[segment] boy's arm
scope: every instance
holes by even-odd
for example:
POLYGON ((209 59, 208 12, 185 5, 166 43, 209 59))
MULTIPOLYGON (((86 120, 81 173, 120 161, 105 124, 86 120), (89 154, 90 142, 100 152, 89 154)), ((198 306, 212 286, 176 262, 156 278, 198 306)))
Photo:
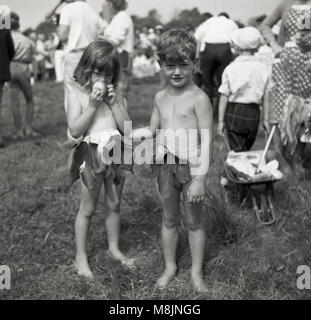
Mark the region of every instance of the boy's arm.
POLYGON ((231 93, 230 83, 229 78, 229 72, 230 64, 224 71, 222 77, 222 83, 218 91, 220 94, 219 109, 219 115, 218 130, 217 130, 219 135, 223 135, 223 132, 225 127, 224 122, 226 110, 229 101, 229 97, 231 93))
POLYGON ((219 104, 219 115, 218 130, 218 134, 221 135, 222 135, 225 127, 224 123, 225 115, 229 99, 227 95, 221 94, 219 104))
POLYGON ((205 191, 205 184, 211 160, 212 154, 213 132, 213 111, 211 103, 208 97, 202 94, 197 100, 195 106, 195 112, 197 117, 198 123, 198 128, 200 136, 201 142, 201 150, 199 158, 199 168, 194 167, 196 174, 193 179, 188 191, 188 203, 198 203, 204 201, 205 191))
POLYGON ((153 111, 152 113, 149 127, 138 128, 138 129, 133 130, 132 135, 132 139, 135 140, 140 140, 143 138, 147 139, 151 139, 156 136, 156 132, 160 127, 160 112, 155 102, 154 104, 153 111))

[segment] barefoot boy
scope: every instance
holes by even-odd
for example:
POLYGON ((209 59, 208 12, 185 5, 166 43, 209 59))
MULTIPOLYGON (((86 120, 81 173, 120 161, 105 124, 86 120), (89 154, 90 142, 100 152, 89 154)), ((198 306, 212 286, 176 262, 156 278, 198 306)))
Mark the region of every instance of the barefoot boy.
POLYGON ((162 237, 165 265, 165 271, 156 284, 160 288, 164 288, 174 279, 177 270, 176 261, 176 250, 178 238, 178 226, 180 218, 180 197, 182 193, 186 216, 186 222, 189 232, 189 238, 192 261, 191 275, 194 287, 197 291, 204 292, 206 288, 203 279, 203 273, 202 269, 204 256, 205 234, 203 227, 202 214, 203 202, 205 194, 205 185, 211 153, 213 112, 208 96, 194 84, 192 78, 193 74, 197 43, 193 36, 185 30, 177 29, 163 34, 158 45, 158 52, 159 61, 167 82, 166 88, 156 94, 151 118, 150 127, 134 130, 133 135, 134 139, 157 137, 165 135, 166 140, 159 143, 155 158, 161 158, 160 150, 165 153, 165 161, 160 164, 156 163, 158 193, 163 209, 162 237), (186 132, 186 139, 181 139, 180 132, 186 132), (168 133, 175 132, 176 136, 172 138, 168 133), (179 144, 175 145, 177 134, 179 138, 179 144))

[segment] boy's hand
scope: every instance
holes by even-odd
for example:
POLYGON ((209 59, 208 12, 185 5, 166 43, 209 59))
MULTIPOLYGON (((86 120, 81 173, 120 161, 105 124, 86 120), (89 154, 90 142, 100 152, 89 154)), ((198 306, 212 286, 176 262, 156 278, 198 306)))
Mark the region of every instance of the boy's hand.
POLYGON ((111 84, 107 86, 107 90, 108 90, 107 94, 105 98, 106 101, 110 106, 116 103, 116 93, 114 89, 114 86, 111 84))
POLYGON ((223 136, 224 128, 225 130, 225 125, 223 121, 222 121, 218 123, 218 127, 217 129, 218 135, 223 136))
POLYGON ((189 187, 187 195, 188 199, 188 202, 193 204, 202 202, 204 201, 205 191, 205 182, 200 180, 196 180, 194 179, 191 183, 190 187, 189 187))

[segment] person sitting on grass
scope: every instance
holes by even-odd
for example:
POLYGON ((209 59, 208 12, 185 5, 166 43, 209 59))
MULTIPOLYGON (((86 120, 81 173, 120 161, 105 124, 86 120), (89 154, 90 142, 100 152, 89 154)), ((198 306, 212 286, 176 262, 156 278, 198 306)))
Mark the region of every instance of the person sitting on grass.
POLYGON ((199 292, 206 292, 206 287, 203 278, 203 270, 205 239, 205 233, 203 225, 203 203, 205 196, 205 187, 211 155, 213 115, 212 107, 208 96, 194 84, 192 77, 195 63, 197 43, 194 37, 184 29, 175 29, 163 34, 158 43, 157 52, 160 64, 167 81, 167 87, 156 94, 154 101, 154 106, 149 127, 136 129, 132 134, 133 139, 151 138, 157 136, 157 150, 155 156, 156 164, 153 166, 157 175, 158 192, 163 211, 162 228, 162 237, 165 265, 165 270, 162 276, 157 280, 157 287, 163 290, 174 278, 177 270, 176 261, 176 251, 178 239, 178 227, 180 219, 180 197, 182 193, 186 217, 186 224, 188 228, 192 263, 191 275, 194 289, 199 292), (187 133, 182 139, 178 139, 179 132, 187 133), (167 138, 165 142, 161 140, 162 133, 167 138), (173 147, 177 138, 179 141, 177 148, 173 147), (170 132, 174 133, 170 138, 170 132))
POLYGON ((104 183, 105 189, 105 205, 107 212, 106 222, 109 250, 108 252, 110 256, 130 268, 134 266, 134 261, 126 257, 119 249, 120 223, 120 201, 125 179, 125 173, 119 163, 113 162, 104 149, 108 142, 121 137, 120 132, 124 133, 124 122, 130 120, 129 116, 122 103, 122 94, 116 90, 118 85, 121 68, 118 52, 110 42, 104 41, 94 41, 86 48, 74 73, 75 84, 70 91, 68 98, 68 111, 67 116, 69 132, 73 138, 82 140, 74 149, 71 155, 69 164, 72 182, 80 177, 81 185, 80 207, 76 219, 75 226, 76 244, 77 248, 75 265, 79 275, 92 278, 93 274, 89 266, 86 249, 88 235, 91 219, 95 211, 101 188, 104 183))
POLYGON ((223 135, 225 129, 228 136, 230 148, 234 151, 239 152, 250 150, 254 143, 257 135, 260 119, 260 105, 262 105, 265 93, 268 85, 269 75, 269 69, 261 62, 257 59, 254 55, 262 44, 261 35, 259 31, 253 27, 247 27, 239 29, 232 33, 231 37, 232 45, 238 56, 224 71, 222 78, 222 83, 219 89, 221 96, 219 104, 219 113, 218 134, 223 135))

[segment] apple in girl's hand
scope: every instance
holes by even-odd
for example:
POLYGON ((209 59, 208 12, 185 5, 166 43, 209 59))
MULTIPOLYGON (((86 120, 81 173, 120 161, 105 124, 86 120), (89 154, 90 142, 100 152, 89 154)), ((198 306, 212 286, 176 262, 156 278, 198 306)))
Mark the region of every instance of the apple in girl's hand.
POLYGON ((93 86, 93 92, 95 89, 101 92, 102 99, 107 93, 107 88, 104 82, 100 81, 96 82, 95 82, 93 86))

